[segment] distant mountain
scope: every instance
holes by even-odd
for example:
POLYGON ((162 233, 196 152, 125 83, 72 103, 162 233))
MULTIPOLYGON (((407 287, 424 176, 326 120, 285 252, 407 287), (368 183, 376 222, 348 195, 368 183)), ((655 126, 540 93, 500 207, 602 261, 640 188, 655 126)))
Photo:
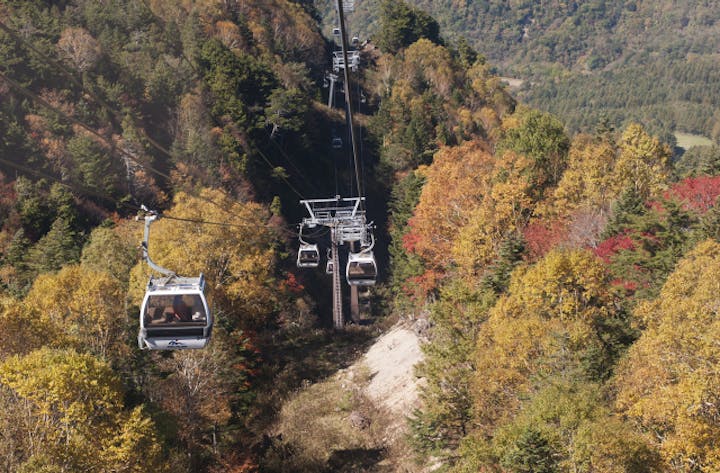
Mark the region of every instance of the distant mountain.
MULTIPOLYGON (((561 116, 571 130, 592 129, 604 116, 617 126, 633 120, 641 121, 654 131, 668 135, 674 130, 698 133, 717 139, 720 135, 720 89, 716 86, 720 80, 720 10, 714 2, 695 0, 680 2, 668 0, 647 1, 613 0, 408 0, 410 4, 425 10, 439 21, 444 38, 451 44, 463 37, 495 64, 501 75, 525 80, 515 93, 522 101, 561 116)), ((360 0, 355 2, 356 10, 347 16, 354 35, 371 36, 377 31, 380 0, 360 0)), ((327 25, 335 19, 333 0, 317 3, 327 25)))

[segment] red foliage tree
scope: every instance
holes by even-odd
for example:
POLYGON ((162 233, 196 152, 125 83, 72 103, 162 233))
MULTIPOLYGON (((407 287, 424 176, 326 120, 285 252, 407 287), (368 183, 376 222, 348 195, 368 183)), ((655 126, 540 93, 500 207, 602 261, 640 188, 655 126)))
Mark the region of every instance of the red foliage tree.
POLYGON ((687 178, 677 183, 664 193, 664 197, 667 199, 675 198, 681 202, 684 210, 694 210, 703 213, 713 206, 720 193, 720 176, 700 176, 687 178))
POLYGON ((636 248, 636 244, 629 234, 625 233, 610 237, 599 244, 594 250, 595 255, 602 259, 607 264, 609 263, 613 256, 623 250, 633 250, 636 248))
POLYGON ((532 222, 525 227, 523 232, 529 259, 534 261, 541 258, 560 243, 567 240, 568 227, 565 222, 556 219, 549 221, 536 221, 532 222))

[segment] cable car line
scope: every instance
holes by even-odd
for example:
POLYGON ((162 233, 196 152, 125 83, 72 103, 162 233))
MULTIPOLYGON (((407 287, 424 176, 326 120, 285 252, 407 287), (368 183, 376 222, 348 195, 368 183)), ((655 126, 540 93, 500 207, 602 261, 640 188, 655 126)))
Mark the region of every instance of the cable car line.
POLYGON ((16 81, 10 78, 0 71, 0 77, 10 85, 17 89, 21 93, 34 101, 38 102, 44 107, 54 112, 74 124, 78 125, 104 142, 111 148, 111 152, 116 151, 143 165, 144 167, 158 175, 167 179, 171 179, 170 176, 156 169, 144 162, 140 159, 121 149, 116 147, 110 140, 82 121, 74 117, 68 115, 16 81))
POLYGON ((296 172, 302 179, 304 183, 305 183, 310 187, 312 191, 319 195, 320 193, 319 189, 313 184, 312 180, 308 179, 304 174, 297 166, 291 158, 282 148, 276 141, 272 139, 272 135, 266 130, 270 141, 274 144, 278 151, 282 154, 285 159, 296 172))
POLYGON ((194 223, 205 225, 210 225, 232 227, 243 228, 256 227, 256 225, 248 224, 236 224, 225 222, 220 222, 201 220, 184 218, 178 217, 174 217, 167 214, 162 214, 163 219, 194 223))
MULTIPOLYGON (((52 58, 40 51, 0 20, 0 28, 34 52, 39 56, 65 75, 77 86, 86 93, 102 107, 109 111, 118 121, 122 121, 124 115, 110 105, 96 94, 88 89, 77 79, 73 73, 60 62, 52 58)), ((6 76, 0 72, 0 76, 6 80, 14 83, 15 87, 25 92, 45 106, 66 117, 112 146, 107 139, 85 124, 74 118, 68 116, 48 103, 28 89, 6 76)), ((150 145, 170 158, 176 160, 176 156, 150 136, 144 128, 133 123, 135 127, 150 145)), ((128 154, 124 153, 154 173, 170 181, 171 177, 128 154)), ((286 178, 281 177, 292 191, 302 199, 303 195, 293 187, 286 178)), ((271 168, 275 167, 256 145, 256 150, 271 168)), ((311 181, 306 179, 285 154, 287 159, 305 181, 312 186, 311 181)), ((220 189, 229 199, 229 195, 220 189)), ((152 11, 146 3, 145 7, 152 11)), ((199 76, 198 71, 193 71, 199 76)))
POLYGON ((117 199, 103 192, 99 189, 94 189, 83 185, 71 184, 64 182, 56 177, 45 173, 39 170, 27 167, 0 157, 0 162, 28 174, 33 174, 41 178, 51 180, 64 187, 76 193, 90 196, 105 200, 134 211, 140 210, 140 207, 134 205, 127 202, 118 201, 117 199))
MULTIPOLYGON (((91 196, 111 202, 120 206, 124 206, 129 210, 140 211, 142 207, 121 201, 100 191, 76 184, 72 185, 62 181, 53 176, 31 168, 26 167, 0 157, 0 162, 27 173, 30 173, 45 179, 51 180, 64 187, 74 192, 91 196)), ((218 222, 194 219, 181 218, 163 214, 164 219, 181 221, 206 225, 212 225, 233 227, 242 228, 255 227, 255 225, 249 224, 236 224, 225 222, 218 222)))
MULTIPOLYGON (((137 157, 117 147, 107 138, 99 133, 87 124, 76 118, 68 115, 33 92, 7 76, 0 71, 0 77, 24 95, 37 102, 56 113, 60 117, 64 118, 72 123, 81 127, 100 139, 110 147, 110 154, 119 153, 139 163, 152 172, 171 181, 171 176, 156 169, 137 157)), ((233 215, 226 207, 219 204, 198 194, 196 197, 214 205, 233 215)))
MULTIPOLYGON (((117 121, 122 121, 124 115, 114 108, 92 91, 88 90, 77 78, 74 73, 58 61, 40 51, 6 25, 0 21, 0 28, 12 36, 15 40, 20 42, 70 79, 73 83, 105 109, 113 115, 117 121)), ((16 82, 14 85, 32 99, 37 101, 69 120, 74 122, 110 145, 111 150, 117 149, 106 138, 99 134, 91 127, 68 115, 54 107, 28 89, 16 82)), ((173 160, 178 160, 171 152, 151 137, 143 127, 133 123, 136 129, 147 141, 151 146, 173 160)), ((290 158, 274 140, 268 137, 283 155, 288 163, 296 170, 303 183, 307 184, 313 191, 318 192, 311 180, 307 179, 290 158)), ((134 156, 128 155, 131 159, 139 163, 152 172, 170 181, 170 176, 156 169, 134 156)), ((254 145, 255 150, 273 171, 276 167, 258 146, 254 145)), ((303 194, 295 188, 285 176, 280 175, 280 177, 292 192, 302 199, 304 198, 303 194)), ((200 195, 196 196, 220 208, 224 211, 234 216, 226 207, 200 195)), ((198 80, 202 80, 200 75, 189 60, 183 55, 190 65, 198 80)), ((219 190, 228 198, 233 199, 221 187, 219 190)), ((6 80, 13 81, 6 76, 2 75, 6 80)), ((123 150, 117 150, 124 154, 123 150)))
POLYGON ((354 169, 357 187, 357 197, 363 197, 360 177, 358 152, 356 138, 353 125, 352 100, 350 99, 349 68, 347 49, 348 49, 342 0, 336 0, 339 21, 342 51, 343 58, 345 67, 343 67, 344 79, 345 103, 348 117, 353 159, 354 163, 354 169))
MULTIPOLYGON (((197 277, 184 277, 154 263, 149 256, 149 243, 150 225, 161 215, 142 206, 145 212, 145 232, 142 244, 144 259, 154 271, 161 273, 163 277, 150 276, 139 316, 138 344, 141 349, 170 350, 185 348, 204 348, 209 341, 213 325, 213 316, 205 296, 205 280, 202 273, 197 277)), ((342 0, 336 0, 340 24, 347 126, 350 134, 354 174, 349 172, 351 190, 354 178, 357 189, 356 199, 342 199, 336 196, 337 206, 331 213, 334 223, 321 225, 322 229, 304 237, 317 238, 331 231, 332 239, 333 278, 339 281, 340 268, 337 247, 338 241, 351 243, 350 252, 345 270, 347 283, 352 286, 374 284, 378 269, 373 255, 374 237, 370 232, 371 244, 367 246, 368 234, 372 226, 365 224, 365 210, 356 211, 364 206, 363 185, 357 139, 353 122, 353 107, 350 91, 348 49, 342 0), (354 206, 341 205, 340 200, 354 201, 354 206), (360 251, 354 252, 357 241, 361 246, 360 251), (350 208, 352 215, 349 221, 346 214, 350 208)), ((148 151, 145 144, 138 157, 127 151, 83 121, 68 114, 0 71, 0 78, 22 94, 66 120, 82 128, 109 146, 108 157, 120 155, 171 182, 171 176, 147 164, 140 156, 148 151)), ((0 21, 0 28, 43 59, 52 67, 59 71, 118 121, 122 122, 125 116, 92 91, 88 91, 72 72, 60 62, 48 57, 0 21)), ((319 244, 303 241, 303 224, 297 234, 301 244, 298 253, 297 266, 314 268, 320 264, 319 244)), ((179 161, 168 149, 148 135, 144 127, 132 124, 150 146, 172 160, 179 161)), ((200 220, 166 215, 166 219, 199 224, 233 227, 248 227, 253 226, 224 222, 200 220)), ((270 138, 306 185, 314 188, 312 181, 305 178, 302 172, 276 142, 270 138)), ((247 145, 248 153, 255 147, 255 152, 273 170, 278 168, 254 142, 247 145)), ((275 173, 301 200, 304 196, 288 179, 284 173, 275 173)), ((226 207, 198 194, 197 198, 209 202, 233 215, 226 207)), ((98 196, 103 194, 88 190, 88 194, 98 196)), ((128 206, 111 197, 109 201, 128 206)), ((73 190, 72 186, 54 179, 73 190)), ((358 50, 352 60, 357 61, 358 50)), ((335 306, 339 299, 334 297, 335 306)))
MULTIPOLYGON (((349 190, 355 197, 341 197, 338 191, 334 198, 305 200, 301 200, 299 204, 304 205, 310 216, 302 220, 298 237, 300 244, 297 259, 297 268, 316 268, 320 262, 320 255, 317 243, 311 243, 303 239, 303 229, 321 226, 330 230, 330 238, 331 248, 326 249, 326 258, 325 273, 332 277, 333 324, 336 329, 342 329, 344 325, 341 279, 339 251, 340 245, 348 244, 349 252, 345 271, 345 281, 351 288, 351 308, 354 317, 360 315, 357 311, 358 286, 371 286, 377 283, 377 263, 372 250, 375 244, 372 222, 368 224, 366 218, 364 190, 363 188, 364 168, 361 173, 361 158, 354 127, 353 110, 353 102, 350 95, 349 70, 357 71, 359 64, 359 50, 353 50, 352 65, 348 60, 347 34, 345 30, 344 11, 353 11, 354 3, 350 0, 345 9, 342 0, 336 0, 336 6, 340 27, 333 28, 333 36, 340 36, 342 51, 333 51, 332 57, 333 71, 337 74, 342 67, 344 76, 346 123, 352 145, 351 166, 354 172, 349 173, 349 190), (353 178, 356 186, 356 194, 353 190, 353 178)), ((337 78, 334 74, 329 74, 325 77, 330 79, 330 92, 327 105, 332 108, 333 98, 333 86, 337 78)), ((333 129, 333 148, 341 148, 343 143, 335 147, 336 135, 333 129)), ((363 97, 359 95, 358 109, 360 109, 363 97)), ((336 189, 338 179, 336 163, 336 189)), ((359 42, 354 39, 353 44, 359 42)))
MULTIPOLYGON (((115 147, 113 143, 94 129, 77 118, 69 116, 43 99, 33 92, 1 72, 0 77, 25 95, 94 135, 110 146, 112 150, 116 150, 142 165, 155 174, 168 180, 172 179, 169 175, 156 169, 137 157, 115 147)), ((60 62, 52 58, 40 51, 10 28, 4 22, 0 21, 0 28, 11 36, 17 41, 22 43, 57 70, 61 72, 85 93, 113 115, 120 122, 124 115, 96 94, 85 87, 77 78, 74 73, 67 68, 60 62)), ((171 152, 147 134, 146 130, 142 127, 136 126, 137 131, 147 140, 150 145, 172 159, 177 159, 171 152)), ((306 179, 295 165, 276 143, 275 143, 291 165, 316 192, 317 190, 310 180, 306 179)), ((285 177, 281 176, 286 185, 299 197, 303 200, 304 196, 285 177)), ((276 168, 259 148, 255 146, 256 151, 272 170, 276 168)), ((212 202, 214 204, 224 209, 224 207, 212 202)))
MULTIPOLYGON (((286 184, 296 195, 302 199, 304 198, 302 194, 283 176, 280 176, 281 178, 286 184)), ((270 161, 267 157, 259 148, 255 147, 257 152, 268 165, 272 169, 277 168, 270 161)))
MULTIPOLYGON (((1 21, 0 22, 0 28, 9 34, 17 41, 21 42, 32 51, 46 61, 57 70, 61 71, 67 77, 81 90, 88 95, 103 108, 110 112, 120 123, 126 115, 113 107, 91 90, 88 90, 82 82, 78 80, 74 73, 66 67, 59 61, 52 58, 36 48, 29 42, 23 38, 1 21)), ((151 137, 143 127, 139 127, 134 121, 134 117, 130 116, 133 120, 133 124, 140 133, 151 145, 171 158, 175 157, 171 152, 151 137)))
MULTIPOLYGON (((56 177, 38 170, 26 167, 0 157, 0 162, 24 172, 33 174, 44 179, 51 180, 64 187, 74 192, 91 196, 108 201, 136 212, 141 210, 141 207, 127 202, 120 201, 113 197, 99 190, 76 184, 69 184, 60 180, 56 177)), ((181 221, 203 225, 211 225, 244 228, 254 227, 257 225, 249 224, 237 224, 225 222, 217 222, 204 220, 175 217, 166 214, 162 214, 164 219, 181 221)), ((284 226, 289 228, 283 230, 296 237, 298 232, 294 232, 288 229, 295 227, 286 223, 284 226)), ((326 232, 325 230, 312 235, 314 237, 326 232)))
POLYGON ((62 71, 74 84, 82 89, 95 100, 114 113, 116 112, 101 99, 92 92, 86 90, 82 83, 78 80, 76 76, 61 63, 53 59, 39 50, 33 45, 20 36, 19 34, 5 24, 4 22, 0 21, 0 28, 14 38, 18 42, 24 44, 29 49, 56 68, 62 71))
MULTIPOLYGON (((362 183, 362 188, 363 196, 366 190, 365 181, 365 163, 363 159, 364 153, 363 148, 364 150, 363 129, 362 122, 358 121, 359 154, 360 162, 361 173, 362 183)), ((358 104, 357 106, 358 114, 362 114, 361 110, 364 96, 361 89, 360 81, 358 79, 357 84, 357 96, 358 104)))

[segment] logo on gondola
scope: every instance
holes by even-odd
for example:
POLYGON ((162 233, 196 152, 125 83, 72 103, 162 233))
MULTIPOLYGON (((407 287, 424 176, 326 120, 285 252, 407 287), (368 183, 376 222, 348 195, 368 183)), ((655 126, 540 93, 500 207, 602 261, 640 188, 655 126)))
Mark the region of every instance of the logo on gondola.
POLYGON ((176 340, 172 340, 168 343, 168 347, 176 347, 181 348, 186 347, 186 345, 176 340))

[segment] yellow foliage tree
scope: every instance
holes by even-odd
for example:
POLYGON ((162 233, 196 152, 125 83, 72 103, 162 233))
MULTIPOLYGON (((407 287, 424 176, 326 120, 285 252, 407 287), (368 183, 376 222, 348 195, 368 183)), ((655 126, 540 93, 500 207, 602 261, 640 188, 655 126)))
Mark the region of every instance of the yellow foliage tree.
POLYGON ((48 321, 48 327, 63 335, 66 344, 82 351, 88 351, 103 359, 120 356, 125 353, 126 349, 122 335, 126 319, 125 292, 121 282, 107 273, 78 265, 67 266, 57 273, 42 274, 35 281, 24 301, 25 310, 31 313, 42 314, 43 319, 48 321))
POLYGON ((493 158, 479 141, 466 142, 459 146, 442 148, 436 155, 432 164, 425 171, 426 181, 413 216, 409 221, 411 232, 416 240, 413 250, 425 260, 431 268, 446 269, 450 263, 451 251, 457 238, 458 230, 467 224, 475 208, 477 208, 485 195, 490 190, 489 181, 493 167, 493 158))
POLYGON ((603 320, 613 315, 613 302, 609 293, 608 279, 602 264, 589 252, 580 250, 568 251, 554 250, 532 267, 520 267, 513 273, 508 294, 499 299, 477 337, 475 400, 479 421, 486 432, 491 431, 502 416, 513 418, 523 399, 533 391, 533 381, 551 376, 571 379, 586 376, 588 367, 580 363, 584 353, 595 350, 600 358, 604 348, 600 334, 603 320))
POLYGON ((18 446, 21 454, 14 457, 11 471, 113 471, 122 472, 167 471, 162 460, 162 448, 157 439, 153 422, 144 415, 140 407, 125 412, 122 403, 123 394, 120 382, 108 365, 87 354, 79 354, 71 350, 55 350, 44 348, 22 357, 14 356, 0 364, 0 397, 4 406, 0 415, 0 424, 10 429, 7 433, 18 446))
POLYGON ((645 473, 660 471, 658 454, 652 447, 648 438, 634 430, 630 424, 613 415, 607 402, 603 387, 597 383, 555 378, 524 402, 519 415, 509 423, 502 425, 495 433, 491 442, 495 455, 503 464, 518 451, 518 441, 528 430, 536 430, 547 441, 557 468, 552 471, 567 472, 645 473))
POLYGON ((3 328, 0 332, 0 361, 9 355, 24 354, 44 346, 60 347, 66 342, 65 337, 60 328, 47 314, 29 307, 22 301, 3 295, 0 299, 0 324, 3 328))
POLYGON ((720 291, 720 244, 713 241, 702 242, 682 260, 664 285, 657 299, 640 304, 634 314, 645 328, 641 337, 631 348, 618 369, 616 384, 618 391, 617 406, 623 414, 636 421, 641 428, 652 433, 668 466, 674 471, 720 471, 720 373, 718 369, 720 350, 717 341, 720 337, 720 325, 718 295, 720 291))
POLYGON ((608 210, 611 203, 617 196, 622 189, 622 183, 613 172, 616 160, 616 150, 614 144, 606 141, 599 141, 588 135, 581 135, 574 137, 568 156, 568 166, 552 196, 554 209, 553 213, 564 216, 581 207, 585 207, 608 210))
POLYGON ((650 135, 638 124, 631 124, 623 133, 619 145, 620 152, 615 165, 614 173, 621 183, 620 189, 633 188, 638 195, 645 199, 658 195, 666 187, 669 174, 669 160, 671 152, 668 146, 661 143, 657 138, 650 135))
POLYGON ((530 193, 530 183, 527 174, 530 164, 528 158, 509 151, 494 160, 494 167, 489 175, 492 188, 484 194, 481 202, 472 209, 466 225, 462 226, 452 248, 452 254, 455 262, 466 276, 474 276, 497 257, 499 247, 506 238, 522 229, 527 222, 533 203, 530 193))
POLYGON ((405 171, 430 162, 433 155, 442 145, 476 139, 501 136, 499 128, 503 116, 514 109, 515 103, 488 65, 479 59, 470 66, 451 54, 450 49, 426 39, 419 39, 390 60, 386 54, 378 60, 378 68, 368 76, 378 94, 384 97, 380 110, 370 124, 382 139, 382 158, 395 169, 405 171))
POLYGON ((492 66, 484 61, 478 61, 467 70, 467 76, 466 80, 470 87, 477 95, 467 97, 470 101, 469 106, 471 110, 475 111, 474 116, 477 125, 481 127, 492 141, 496 142, 502 135, 503 118, 514 111, 516 104, 513 98, 507 91, 500 77, 494 74, 492 66))
POLYGON ((130 221, 124 221, 111 228, 102 226, 94 228, 87 243, 83 249, 81 257, 81 266, 107 273, 122 282, 123 286, 127 286, 130 270, 137 262, 140 252, 138 241, 137 223, 130 221))
POLYGON ((447 48, 435 44, 429 40, 423 38, 409 46, 405 51, 401 79, 409 82, 414 90, 421 88, 420 84, 429 83, 433 91, 439 96, 446 100, 450 100, 450 95, 456 82, 456 76, 451 55, 447 48))

